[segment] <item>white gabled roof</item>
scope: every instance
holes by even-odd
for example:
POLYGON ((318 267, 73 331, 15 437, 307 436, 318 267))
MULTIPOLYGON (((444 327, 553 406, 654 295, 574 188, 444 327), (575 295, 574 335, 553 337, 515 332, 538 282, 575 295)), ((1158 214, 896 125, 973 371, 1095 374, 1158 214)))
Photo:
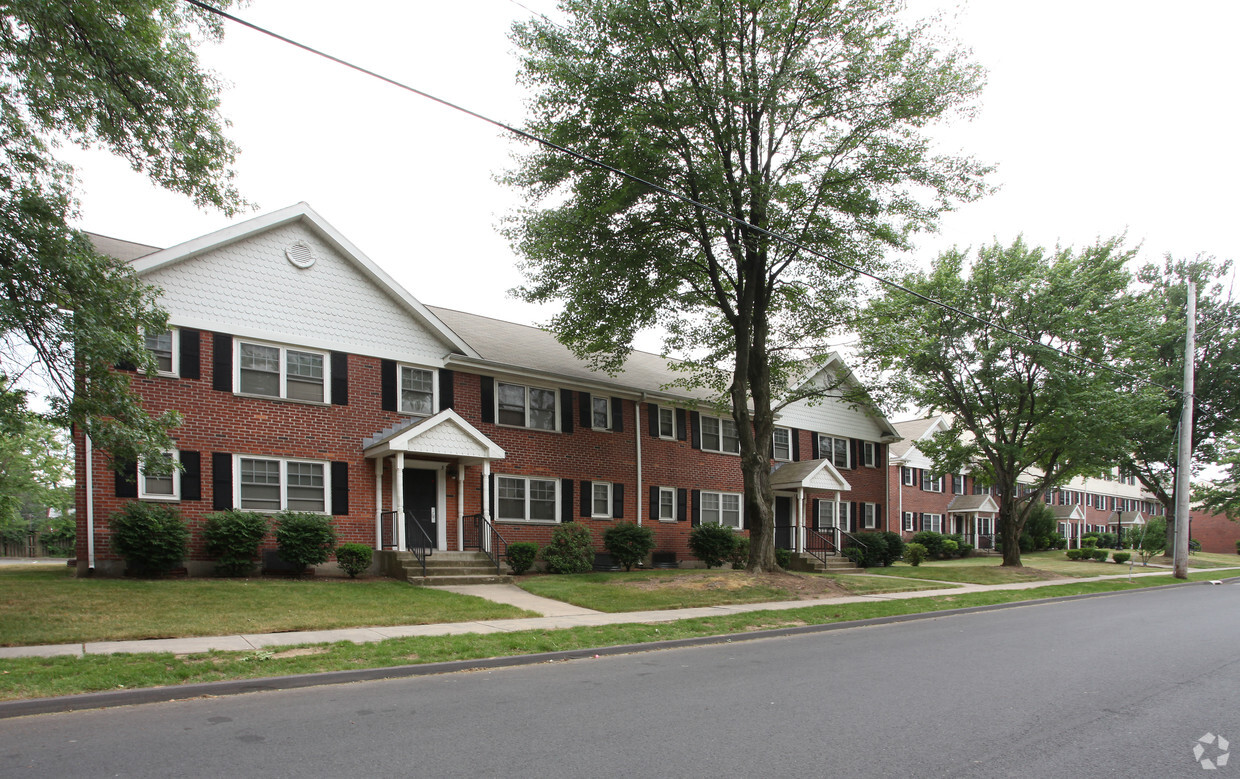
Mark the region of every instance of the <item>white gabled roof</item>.
POLYGON ((316 212, 305 201, 294 205, 235 224, 180 244, 136 258, 129 263, 140 276, 173 266, 192 258, 246 239, 268 230, 299 222, 310 229, 339 253, 373 283, 383 289, 423 326, 462 354, 472 357, 479 357, 476 351, 316 212))
POLYGON ((947 512, 952 513, 997 513, 999 509, 998 505, 990 495, 959 495, 954 497, 947 507, 947 512))
POLYGON ((1079 521, 1085 519, 1085 512, 1079 504, 1069 505, 1056 505, 1051 508, 1056 520, 1068 520, 1079 521))
POLYGON ((365 457, 378 457, 393 453, 420 454, 430 456, 460 458, 465 462, 495 459, 503 459, 506 455, 504 450, 475 428, 452 409, 446 409, 428 418, 408 420, 368 438, 362 443, 365 457))
POLYGON ((774 466, 771 476, 772 488, 782 490, 801 488, 834 491, 851 491, 852 488, 832 463, 826 459, 813 460, 785 463, 774 466))

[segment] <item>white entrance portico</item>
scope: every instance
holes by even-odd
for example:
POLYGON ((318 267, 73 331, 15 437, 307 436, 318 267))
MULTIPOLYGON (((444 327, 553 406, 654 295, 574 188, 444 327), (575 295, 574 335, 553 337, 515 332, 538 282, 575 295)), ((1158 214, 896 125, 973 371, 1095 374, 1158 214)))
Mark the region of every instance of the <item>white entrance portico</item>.
MULTIPOLYGON (((806 551, 806 529, 820 530, 828 529, 832 532, 840 526, 841 510, 841 493, 853 489, 828 459, 822 459, 784 463, 774 467, 771 476, 772 488, 778 493, 788 493, 787 499, 777 495, 777 508, 776 545, 797 552, 806 551), (820 515, 814 515, 806 506, 806 492, 833 492, 833 498, 828 501, 819 500, 820 515), (778 521, 781 515, 778 504, 780 500, 795 500, 789 523, 782 528, 778 521)), ((837 537, 834 541, 839 546, 837 537)))

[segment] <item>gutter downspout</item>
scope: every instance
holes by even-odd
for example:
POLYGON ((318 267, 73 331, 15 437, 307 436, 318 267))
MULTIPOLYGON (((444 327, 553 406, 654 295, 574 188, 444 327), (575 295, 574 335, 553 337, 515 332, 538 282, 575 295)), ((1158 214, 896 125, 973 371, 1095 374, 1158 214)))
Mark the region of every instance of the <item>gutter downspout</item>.
POLYGON ((89 434, 84 434, 85 440, 86 480, 86 509, 88 573, 93 573, 95 569, 94 507, 93 494, 93 451, 92 440, 89 434))
POLYGON ((634 431, 636 447, 637 492, 636 499, 636 509, 637 525, 641 527, 643 518, 642 508, 643 502, 643 474, 641 441, 642 437, 641 412, 641 407, 644 402, 647 394, 643 392, 635 403, 635 418, 634 431))

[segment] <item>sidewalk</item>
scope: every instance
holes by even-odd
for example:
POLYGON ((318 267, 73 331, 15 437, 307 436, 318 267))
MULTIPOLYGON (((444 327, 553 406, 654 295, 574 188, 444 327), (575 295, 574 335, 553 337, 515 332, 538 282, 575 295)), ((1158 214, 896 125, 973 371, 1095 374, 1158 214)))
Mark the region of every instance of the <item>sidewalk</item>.
MULTIPOLYGON (((75 656, 103 654, 160 652, 190 654, 211 651, 251 651, 283 646, 344 641, 367 643, 402 637, 497 633, 536 629, 552 629, 632 623, 662 623, 684 619, 759 611, 794 609, 826 604, 854 603, 931 597, 975 592, 1032 589, 1063 584, 1129 578, 1126 574, 1084 578, 1067 578, 996 585, 958 584, 945 582, 946 588, 940 589, 802 600, 728 605, 668 610, 615 613, 604 613, 533 595, 513 585, 483 585, 444 587, 439 589, 480 597, 538 613, 539 617, 453 623, 183 638, 93 642, 40 646, 0 647, 0 658, 75 656)), ((1166 575, 1166 570, 1131 574, 1135 577, 1166 575)), ((1190 569, 1190 572, 1217 571, 1221 573, 1237 569, 1190 569)))

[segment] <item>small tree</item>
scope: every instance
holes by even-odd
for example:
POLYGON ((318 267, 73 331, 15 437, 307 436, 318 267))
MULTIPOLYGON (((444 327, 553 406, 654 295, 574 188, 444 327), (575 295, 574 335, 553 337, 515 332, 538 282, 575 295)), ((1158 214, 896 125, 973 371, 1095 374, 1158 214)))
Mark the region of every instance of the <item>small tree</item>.
POLYGON ((226 576, 239 576, 248 573, 258 555, 259 546, 269 532, 269 521, 263 514, 230 509, 225 511, 206 515, 206 521, 203 532, 207 552, 217 559, 217 572, 226 576))
POLYGON ((549 571, 558 574, 574 574, 590 572, 593 568, 594 551, 592 534, 589 528, 579 523, 575 523, 557 525, 553 532, 551 540, 541 553, 549 571))
POLYGON ((654 532, 651 528, 631 522, 620 522, 609 527, 604 533, 604 546, 616 562, 624 566, 626 571, 630 571, 633 565, 642 562, 654 548, 656 544, 654 532))
POLYGON ((335 546, 336 533, 329 516, 305 512, 282 512, 275 517, 275 534, 280 558, 296 567, 298 575, 302 574, 308 566, 321 564, 327 561, 335 546))
POLYGON ((179 566, 186 556, 189 538, 189 529, 177 510, 170 506, 149 503, 131 502, 110 517, 113 549, 125 559, 129 571, 138 576, 159 576, 179 566))
POLYGON ((1126 545, 1135 550, 1140 557, 1143 565, 1147 565, 1149 559, 1165 550, 1166 546, 1166 520, 1161 517, 1153 517, 1143 525, 1133 526, 1125 531, 1125 537, 1126 545))
POLYGON ((694 555, 704 562, 708 569, 720 566, 726 561, 730 560, 737 538, 736 533, 729 527, 714 523, 700 525, 692 530, 689 537, 689 546, 694 555))

